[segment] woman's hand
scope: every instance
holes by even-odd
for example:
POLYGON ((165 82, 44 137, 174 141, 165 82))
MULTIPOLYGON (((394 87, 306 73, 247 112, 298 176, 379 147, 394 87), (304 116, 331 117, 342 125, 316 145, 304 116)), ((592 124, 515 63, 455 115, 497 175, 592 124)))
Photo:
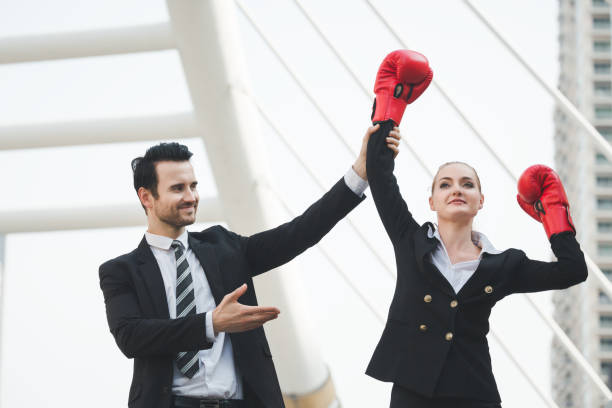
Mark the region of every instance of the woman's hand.
MULTIPOLYGON (((354 171, 363 179, 367 181, 366 162, 368 141, 372 134, 376 132, 380 127, 379 123, 368 128, 364 137, 363 137, 361 150, 357 159, 353 166, 354 171)), ((393 151, 393 159, 399 154, 399 144, 401 139, 401 135, 399 127, 394 127, 389 133, 386 139, 387 147, 393 151)))
POLYGON ((517 199, 518 203, 523 210, 532 217, 543 224, 544 228, 549 239, 555 234, 568 231, 575 235, 576 230, 569 212, 569 203, 561 181, 559 177, 554 170, 544 165, 533 165, 524 171, 518 181, 518 192, 517 199))

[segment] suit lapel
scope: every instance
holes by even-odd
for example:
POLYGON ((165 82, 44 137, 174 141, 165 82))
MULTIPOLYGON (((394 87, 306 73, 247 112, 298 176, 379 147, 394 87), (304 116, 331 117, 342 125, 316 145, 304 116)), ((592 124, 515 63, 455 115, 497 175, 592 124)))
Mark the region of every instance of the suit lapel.
POLYGON ((498 254, 494 254, 484 253, 478 266, 473 275, 468 280, 460 290, 459 293, 462 297, 469 296, 475 294, 482 294, 483 288, 492 283, 492 273, 503 268, 505 256, 498 254))
POLYGON ((137 259, 139 266, 138 270, 141 278, 143 280, 151 298, 158 316, 162 318, 169 318, 169 313, 167 299, 163 280, 159 266, 144 236, 136 250, 137 259))
POLYGON ((415 255, 419 271, 432 285, 437 287, 450 296, 455 296, 455 292, 449 282, 433 264, 425 262, 424 258, 436 248, 438 244, 437 238, 429 238, 428 233, 430 226, 433 230, 435 227, 427 221, 421 228, 417 229, 414 236, 415 250, 415 255))
POLYGON ((188 238, 190 247, 194 252, 199 261, 202 266, 214 298, 217 305, 221 302, 226 292, 214 249, 212 245, 201 241, 189 234, 188 238))

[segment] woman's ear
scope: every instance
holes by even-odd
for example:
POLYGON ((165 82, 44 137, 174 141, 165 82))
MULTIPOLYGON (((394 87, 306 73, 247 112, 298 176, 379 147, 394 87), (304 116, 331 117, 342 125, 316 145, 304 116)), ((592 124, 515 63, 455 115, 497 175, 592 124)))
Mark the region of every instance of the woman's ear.
POLYGON ((430 209, 433 211, 435 211, 433 203, 433 199, 430 195, 429 200, 430 209))
POLYGON ((483 194, 481 192, 481 195, 479 209, 482 209, 483 208, 484 198, 485 198, 483 194))

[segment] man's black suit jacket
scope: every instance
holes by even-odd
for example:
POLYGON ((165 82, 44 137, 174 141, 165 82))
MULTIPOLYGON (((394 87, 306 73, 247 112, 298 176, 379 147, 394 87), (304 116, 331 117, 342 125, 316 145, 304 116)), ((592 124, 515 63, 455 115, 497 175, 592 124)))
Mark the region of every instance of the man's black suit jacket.
POLYGON ((394 247, 397 271, 397 282, 386 325, 366 372, 371 377, 397 384, 427 397, 451 397, 500 402, 500 398, 492 371, 486 334, 489 330, 489 316, 495 303, 510 294, 565 288, 586 280, 587 270, 583 254, 572 233, 556 234, 551 239, 551 246, 559 262, 541 262, 528 259, 523 251, 511 248, 499 254, 484 254, 475 273, 457 293, 436 267, 428 260, 428 256, 437 246, 437 239, 428 237, 428 230, 435 227, 430 223, 420 225, 414 220, 401 196, 393 171, 394 164, 391 151, 385 147, 385 137, 393 125, 387 122, 370 138, 367 156, 367 174, 377 210, 394 247))
MULTIPOLYGON (((104 297, 109 328, 122 352, 129 358, 134 358, 134 368, 128 406, 143 408, 168 408, 171 404, 171 398, 174 358, 178 352, 211 348, 205 336, 205 313, 170 320, 161 272, 150 248, 144 238, 136 250, 102 264, 99 270, 100 284, 104 297)), ((341 219, 363 200, 351 191, 342 178, 325 195, 292 221, 270 230, 246 237, 235 234, 220 226, 215 226, 198 233, 189 233, 189 244, 203 267, 216 303, 220 303, 224 295, 232 291, 244 283, 248 283, 248 290, 239 300, 242 304, 257 305, 252 277, 284 264, 318 242, 341 219)), ((265 407, 284 407, 271 353, 262 327, 251 331, 230 334, 235 362, 244 384, 255 392, 265 407)))

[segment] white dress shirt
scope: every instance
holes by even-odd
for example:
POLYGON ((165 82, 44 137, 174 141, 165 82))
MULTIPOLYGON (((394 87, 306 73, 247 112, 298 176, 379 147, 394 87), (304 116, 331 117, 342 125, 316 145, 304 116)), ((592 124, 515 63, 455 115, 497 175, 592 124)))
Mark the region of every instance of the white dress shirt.
POLYGON ((428 233, 429 238, 435 237, 438 241, 438 245, 430 254, 429 261, 433 263, 452 286, 456 294, 457 294, 474 273, 478 266, 482 257, 483 253, 497 254, 503 252, 496 249, 491 243, 485 235, 477 231, 472 231, 472 242, 481 249, 479 255, 476 259, 452 264, 449 256, 437 228, 433 232, 430 226, 428 233))
MULTIPOLYGON (((180 372, 175 364, 173 364, 173 380, 172 391, 174 395, 198 397, 207 397, 225 399, 232 398, 243 399, 242 385, 235 368, 230 337, 223 332, 219 333, 215 338, 212 323, 212 311, 216 306, 210 287, 201 264, 189 246, 187 230, 182 235, 177 238, 184 246, 187 259, 191 270, 196 304, 196 313, 207 312, 205 333, 208 340, 214 344, 210 349, 198 351, 199 370, 192 378, 188 378, 180 372)), ((165 288, 170 318, 176 318, 176 261, 174 251, 170 246, 174 239, 146 232, 145 237, 159 265, 165 288)))
MULTIPOLYGON (((230 399, 243 399, 243 390, 240 376, 234 363, 232 347, 230 336, 223 332, 218 333, 215 337, 212 322, 212 312, 215 308, 216 304, 202 266, 189 245, 187 230, 177 238, 184 246, 187 260, 191 269, 196 305, 196 313, 207 312, 205 332, 207 339, 214 344, 210 349, 198 351, 199 370, 191 379, 183 375, 174 363, 172 391, 173 395, 207 398, 230 399)), ((156 259, 160 269, 165 288, 170 318, 176 318, 176 262, 174 251, 171 247, 173 239, 168 237, 152 234, 146 231, 145 238, 156 259)), ((360 178, 351 167, 344 177, 345 184, 357 195, 361 197, 368 185, 367 181, 360 178)))

